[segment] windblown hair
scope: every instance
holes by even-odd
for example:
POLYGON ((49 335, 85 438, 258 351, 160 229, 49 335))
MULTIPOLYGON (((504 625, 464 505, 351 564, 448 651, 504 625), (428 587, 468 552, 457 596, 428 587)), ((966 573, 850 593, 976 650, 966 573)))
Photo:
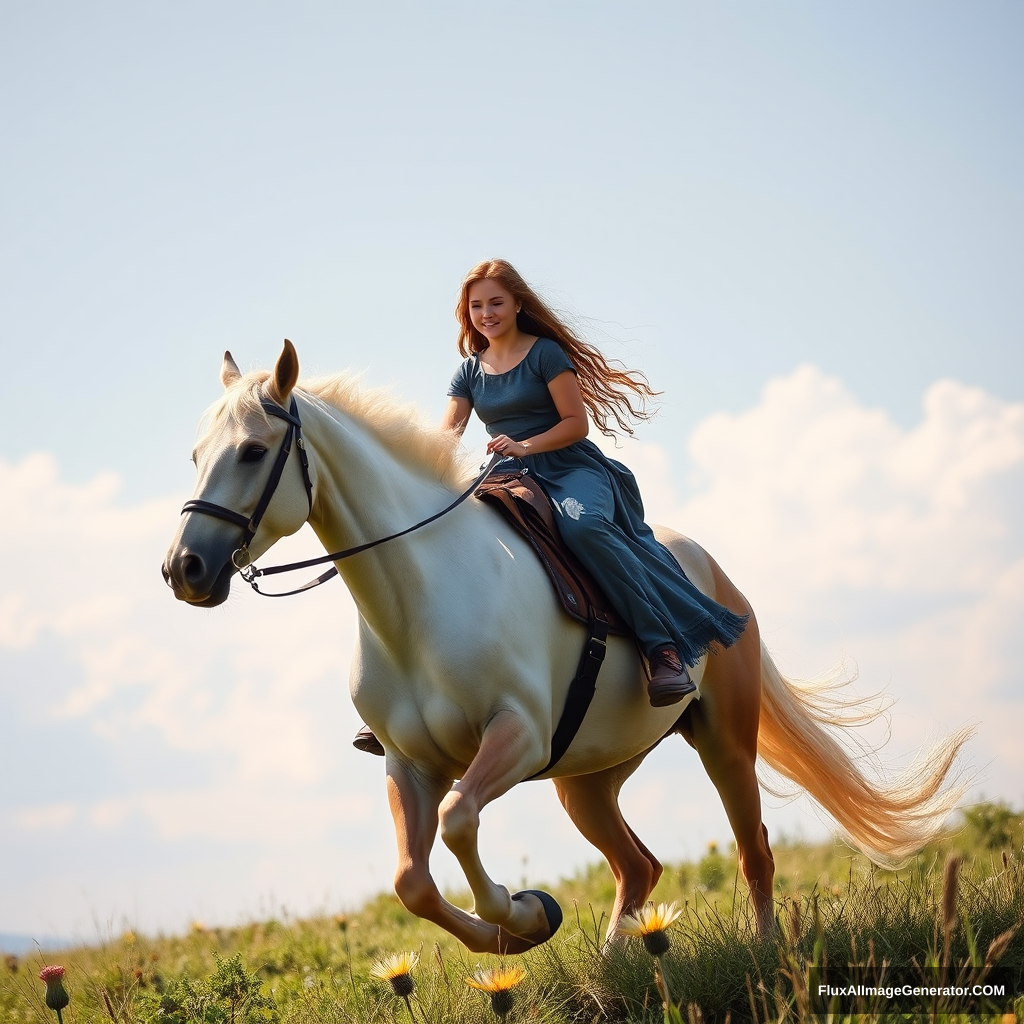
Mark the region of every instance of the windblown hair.
POLYGON ((488 348, 488 340, 473 327, 469 311, 468 292, 474 283, 484 280, 496 280, 522 305, 517 315, 517 328, 524 333, 551 339, 560 345, 573 363, 585 406, 595 425, 607 436, 614 436, 616 428, 608 425, 613 418, 619 430, 627 434, 634 433, 630 420, 647 420, 654 414, 646 409, 646 401, 656 395, 643 374, 610 364, 599 350, 585 341, 537 295, 510 263, 498 258, 477 263, 463 279, 455 316, 459 324, 458 349, 464 357, 488 348))

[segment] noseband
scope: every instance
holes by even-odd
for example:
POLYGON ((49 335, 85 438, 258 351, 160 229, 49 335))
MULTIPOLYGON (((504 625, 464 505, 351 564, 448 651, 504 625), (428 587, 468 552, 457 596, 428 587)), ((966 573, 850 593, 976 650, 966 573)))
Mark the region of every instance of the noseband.
POLYGON ((260 596, 275 597, 291 596, 320 585, 339 574, 335 566, 299 588, 281 593, 267 593, 260 590, 257 581, 258 577, 272 575, 341 560, 415 531, 446 514, 469 497, 502 458, 496 452, 480 475, 455 501, 439 512, 399 532, 360 545, 307 560, 259 569, 251 561, 248 548, 277 488, 294 441, 299 452, 303 480, 311 514, 313 502, 313 490, 297 406, 293 396, 288 411, 273 403, 261 398, 261 404, 266 414, 285 420, 288 426, 272 470, 253 514, 249 517, 220 505, 200 499, 191 499, 183 506, 181 514, 196 512, 219 518, 240 527, 243 531, 242 544, 232 553, 231 561, 242 577, 260 596))

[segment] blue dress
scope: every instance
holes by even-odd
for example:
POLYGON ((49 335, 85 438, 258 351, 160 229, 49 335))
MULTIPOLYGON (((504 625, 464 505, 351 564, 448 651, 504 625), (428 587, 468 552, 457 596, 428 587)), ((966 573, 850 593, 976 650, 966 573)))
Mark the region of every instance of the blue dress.
MULTIPOLYGON (((648 656, 667 644, 676 647, 683 661, 691 666, 715 643, 728 647, 738 639, 747 621, 700 592, 687 578, 671 553, 657 539, 644 521, 644 510, 636 481, 626 466, 605 456, 593 442, 585 438, 561 449, 524 456, 521 460, 545 487, 554 504, 563 540, 595 578, 626 623, 633 629, 641 649, 648 656)), ((485 373, 475 353, 459 366, 447 394, 468 399, 492 437, 502 434, 524 441, 555 426, 561 420, 547 384, 566 370, 576 372, 566 351, 553 340, 539 337, 521 362, 503 374, 485 373)))

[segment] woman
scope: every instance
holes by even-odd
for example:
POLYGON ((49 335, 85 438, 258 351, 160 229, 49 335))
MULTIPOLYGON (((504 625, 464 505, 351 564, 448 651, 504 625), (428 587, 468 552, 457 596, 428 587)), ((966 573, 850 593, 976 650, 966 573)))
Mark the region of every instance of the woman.
MULTIPOLYGON (((583 341, 532 290, 513 267, 504 260, 489 260, 476 265, 463 279, 456 315, 460 328, 458 347, 465 358, 452 380, 443 425, 461 436, 474 409, 492 436, 486 450, 520 459, 553 499, 562 538, 602 588, 626 624, 630 626, 649 665, 648 697, 653 706, 673 705, 695 690, 688 671, 714 642, 728 647, 738 639, 747 621, 702 594, 690 583, 669 551, 658 542, 644 520, 643 506, 633 474, 623 465, 606 457, 587 437, 590 418, 604 434, 615 436, 609 418, 625 433, 633 433, 629 420, 649 418, 642 402, 655 394, 641 374, 612 368, 597 349, 583 341)), ((362 749, 374 749, 366 729, 354 741, 362 749)))

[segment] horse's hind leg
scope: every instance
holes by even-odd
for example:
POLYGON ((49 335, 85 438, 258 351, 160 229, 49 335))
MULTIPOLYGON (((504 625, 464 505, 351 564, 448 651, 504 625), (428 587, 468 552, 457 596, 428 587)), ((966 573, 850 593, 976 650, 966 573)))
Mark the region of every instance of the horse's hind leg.
MULTIPOLYGON (((684 734, 696 749, 721 798, 736 840, 740 868, 750 889, 759 933, 765 935, 774 929, 773 883, 774 862, 768 841, 768 833, 762 822, 760 792, 755 770, 760 702, 760 641, 755 619, 751 616, 743 635, 733 647, 715 652, 708 659, 701 685, 701 698, 689 705, 684 734)), ((729 582, 716 576, 716 584, 726 592, 724 601, 721 592, 716 597, 736 612, 749 612, 749 606, 729 582)))
POLYGON ((613 938, 620 917, 637 911, 646 901, 662 873, 662 865, 637 837, 622 816, 617 798, 622 786, 646 756, 646 752, 620 765, 588 775, 553 779, 556 790, 564 808, 583 836, 602 853, 608 863, 616 882, 616 897, 606 935, 607 940, 613 938))

